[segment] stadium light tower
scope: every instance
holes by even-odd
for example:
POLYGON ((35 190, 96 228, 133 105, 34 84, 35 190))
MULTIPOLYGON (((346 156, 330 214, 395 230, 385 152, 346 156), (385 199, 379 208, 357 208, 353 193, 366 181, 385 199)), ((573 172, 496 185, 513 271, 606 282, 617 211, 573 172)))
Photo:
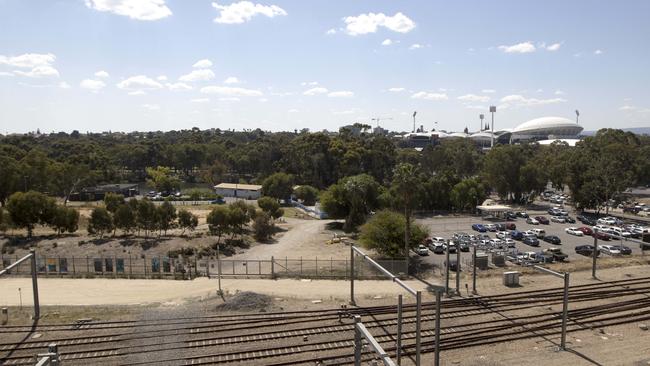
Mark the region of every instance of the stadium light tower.
POLYGON ((412 116, 413 118, 413 131, 411 132, 415 133, 416 129, 416 121, 415 116, 416 118, 417 111, 414 111, 412 116))
POLYGON ((491 148, 495 147, 494 146, 494 114, 496 111, 496 106, 491 106, 489 107, 489 111, 491 114, 491 148))
POLYGON ((481 132, 483 129, 483 121, 485 116, 483 115, 485 114, 480 114, 479 117, 481 122, 480 127, 478 131, 479 132, 481 132))
POLYGON ((576 116, 576 124, 578 124, 579 116, 579 110, 575 110, 576 116))

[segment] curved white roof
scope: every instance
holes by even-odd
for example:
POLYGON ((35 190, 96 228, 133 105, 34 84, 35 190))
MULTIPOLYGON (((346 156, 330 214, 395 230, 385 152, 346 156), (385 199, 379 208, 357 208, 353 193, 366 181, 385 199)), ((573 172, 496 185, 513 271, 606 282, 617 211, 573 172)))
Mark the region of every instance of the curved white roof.
POLYGON ((537 141, 538 144, 543 145, 550 145, 555 142, 563 142, 568 144, 568 146, 573 147, 575 146, 577 142, 582 141, 579 139, 547 139, 549 140, 545 140, 537 141))
POLYGON ((563 128, 573 128, 577 131, 576 135, 584 129, 575 122, 569 119, 561 117, 543 117, 541 118, 534 119, 521 124, 513 129, 512 133, 519 133, 537 130, 548 129, 563 128))
POLYGON ((468 136, 470 135, 463 132, 454 132, 448 135, 451 137, 455 137, 464 138, 470 137, 468 136))

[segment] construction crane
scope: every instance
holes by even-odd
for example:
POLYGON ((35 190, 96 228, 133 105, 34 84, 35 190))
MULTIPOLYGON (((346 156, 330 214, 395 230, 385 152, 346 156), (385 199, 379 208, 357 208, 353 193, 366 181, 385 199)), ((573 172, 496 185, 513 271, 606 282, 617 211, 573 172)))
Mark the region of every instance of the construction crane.
POLYGON ((389 117, 375 117, 377 118, 372 118, 371 121, 375 121, 377 123, 377 127, 379 127, 379 125, 380 121, 385 120, 393 120, 393 118, 389 117))

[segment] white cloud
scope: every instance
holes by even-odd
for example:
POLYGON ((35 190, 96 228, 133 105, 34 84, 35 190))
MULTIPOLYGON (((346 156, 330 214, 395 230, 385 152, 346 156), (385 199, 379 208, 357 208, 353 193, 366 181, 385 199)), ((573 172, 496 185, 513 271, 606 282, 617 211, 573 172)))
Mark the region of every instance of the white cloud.
POLYGON ((487 94, 491 94, 496 92, 496 90, 492 89, 484 89, 480 92, 487 94))
POLYGON ((5 65, 22 68, 34 68, 38 66, 48 66, 54 63, 56 59, 56 56, 50 53, 46 54, 41 54, 29 53, 16 56, 6 56, 0 55, 0 65, 5 65))
POLYGON ((393 44, 394 42, 390 39, 386 39, 380 44, 384 46, 389 46, 393 44))
POLYGON ((4 76, 7 77, 13 77, 14 75, 13 73, 9 72, 0 72, 0 77, 4 76))
POLYGON ((130 96, 138 96, 147 95, 145 94, 147 93, 142 90, 135 90, 137 91, 128 92, 127 94, 130 96))
POLYGON ((350 91, 336 91, 328 93, 327 97, 338 98, 349 98, 354 96, 354 93, 350 91))
POLYGON ((86 7, 102 12, 110 12, 119 15, 126 16, 132 19, 149 21, 161 19, 172 15, 171 11, 166 5, 164 0, 85 0, 86 7))
POLYGON ((565 95, 566 93, 564 91, 560 90, 556 90, 554 93, 554 95, 565 95))
POLYGON ((546 47, 546 50, 551 51, 555 51, 559 50, 562 44, 560 43, 555 43, 546 47))
POLYGON ((489 109, 485 106, 483 105, 473 105, 467 104, 469 105, 465 105, 466 110, 467 109, 476 110, 486 110, 489 109))
POLYGON ((64 89, 68 89, 72 87, 66 82, 62 81, 63 82, 59 82, 58 87, 64 89))
POLYGON ((491 97, 487 96, 482 96, 471 94, 460 96, 456 98, 459 100, 465 102, 480 102, 485 103, 489 101, 491 97))
POLYGON ((43 66, 36 66, 31 70, 27 72, 18 70, 13 72, 15 74, 27 77, 37 78, 44 77, 59 77, 59 72, 52 66, 45 65, 43 66))
POLYGON ((535 46, 532 42, 528 41, 524 42, 513 45, 508 46, 506 45, 502 45, 498 47, 498 49, 506 53, 529 53, 537 51, 535 46))
POLYGON ((625 105, 618 108, 621 111, 632 111, 637 109, 637 107, 629 105, 625 105))
POLYGON ((316 81, 312 81, 310 82, 301 82, 300 86, 315 86, 320 84, 316 81))
POLYGON ((107 78, 109 77, 109 73, 103 70, 99 71, 97 71, 94 75, 95 77, 102 78, 107 78))
POLYGON ((156 104, 143 104, 142 107, 149 110, 159 110, 160 108, 160 106, 156 104))
POLYGON ((179 82, 175 83, 166 83, 165 86, 171 91, 180 91, 193 90, 192 86, 189 85, 185 83, 179 82))
POLYGON ((414 44, 412 44, 409 48, 409 50, 414 50, 419 49, 424 47, 423 45, 416 43, 414 44))
POLYGON ((161 75, 156 78, 159 81, 167 81, 168 79, 166 75, 161 75))
POLYGON ((291 113, 298 113, 299 111, 298 109, 292 108, 294 109, 290 109, 286 112, 291 113))
POLYGON ((332 28, 326 31, 326 35, 332 35, 337 33, 336 29, 332 28))
POLYGON ((184 75, 179 78, 180 81, 192 82, 201 81, 205 81, 213 79, 215 76, 214 72, 209 69, 200 69, 198 70, 194 70, 188 74, 184 75))
POLYGON ((121 89, 128 90, 156 89, 159 89, 163 87, 163 85, 148 77, 144 75, 136 75, 138 76, 133 76, 126 79, 117 84, 117 87, 121 89))
POLYGON ((104 88, 106 85, 103 81, 99 80, 85 79, 79 84, 81 88, 90 90, 94 92, 96 92, 104 88))
POLYGON ((191 99, 190 102, 195 103, 207 103, 211 100, 208 98, 197 98, 195 99, 191 99))
POLYGON ((256 15, 263 15, 270 18, 277 16, 286 16, 288 12, 276 5, 267 6, 260 4, 255 4, 249 1, 241 1, 228 5, 220 5, 213 1, 212 6, 219 12, 219 16, 213 20, 214 22, 224 24, 240 24, 249 21, 256 15))
POLYGON ((223 83, 226 84, 236 84, 240 83, 239 79, 236 77, 231 76, 231 77, 226 78, 223 83))
POLYGON ((328 92, 328 89, 321 87, 316 87, 303 92, 303 95, 312 96, 320 94, 324 94, 328 92))
POLYGON ((596 55, 600 55, 604 52, 602 50, 598 49, 594 51, 594 54, 596 55))
POLYGON ((218 99, 220 100, 218 101, 227 102, 239 102, 240 100, 240 98, 234 97, 223 97, 218 99))
POLYGON ((235 97, 250 97, 261 96, 264 94, 258 90, 248 89, 236 87, 214 86, 207 86, 200 89, 201 93, 210 94, 215 94, 228 96, 235 97))
POLYGON ((500 99, 501 103, 523 106, 534 106, 554 104, 566 102, 566 100, 562 98, 541 99, 531 98, 527 98, 521 95, 509 95, 500 99))
POLYGON ((402 13, 399 12, 392 16, 388 16, 382 13, 373 13, 361 14, 358 16, 348 16, 343 19, 346 24, 346 29, 347 33, 354 36, 371 33, 375 33, 379 27, 384 27, 392 31, 400 33, 407 33, 414 29, 416 25, 411 19, 402 13))
POLYGON ((448 97, 446 93, 431 93, 422 91, 416 93, 412 95, 411 96, 412 99, 421 99, 425 100, 436 101, 446 100, 449 98, 448 97))
POLYGON ((191 67, 205 69, 212 67, 213 63, 209 60, 207 59, 203 59, 198 61, 191 67))
POLYGON ((259 102, 264 103, 268 102, 268 99, 266 98, 259 98, 258 100, 259 102))
POLYGON ((393 87, 388 89, 389 92, 401 92, 405 91, 405 88, 401 87, 393 87))

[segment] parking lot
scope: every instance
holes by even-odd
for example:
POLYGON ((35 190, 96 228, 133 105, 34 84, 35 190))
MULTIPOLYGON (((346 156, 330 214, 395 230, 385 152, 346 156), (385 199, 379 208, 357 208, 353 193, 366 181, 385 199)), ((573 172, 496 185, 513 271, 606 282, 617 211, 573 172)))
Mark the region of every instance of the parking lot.
MULTIPOLYGON (((539 246, 535 247, 527 245, 519 241, 515 241, 515 248, 509 250, 516 250, 520 252, 540 252, 547 248, 556 247, 561 249, 563 253, 568 255, 568 261, 587 260, 591 258, 575 253, 575 247, 581 245, 593 245, 595 239, 591 236, 584 236, 580 237, 568 234, 564 230, 569 227, 579 227, 586 226, 578 221, 574 224, 551 222, 547 225, 535 225, 527 224, 525 218, 518 218, 512 222, 516 224, 518 232, 534 229, 544 229, 547 235, 555 235, 561 239, 561 244, 555 246, 539 238, 539 246)), ((480 219, 480 217, 444 217, 422 218, 417 219, 418 223, 430 229, 430 237, 442 237, 449 240, 455 232, 461 232, 475 235, 479 233, 471 229, 471 225, 477 223, 487 224, 492 223, 505 223, 505 220, 498 221, 480 219)), ((429 250, 429 256, 419 257, 423 263, 432 264, 437 268, 442 268, 445 260, 445 254, 435 254, 429 250)), ((631 248, 633 255, 642 254, 639 244, 630 241, 612 240, 608 241, 598 240, 598 245, 608 244, 613 245, 624 245, 631 248)), ((550 215, 545 211, 531 211, 526 211, 530 217, 543 216, 550 220, 550 215)), ((472 254, 471 250, 467 252, 461 252, 461 264, 470 263, 472 254)), ((496 238, 497 232, 485 232, 491 238, 496 238)), ((575 219, 577 214, 570 210, 569 215, 575 219)), ((450 258, 456 259, 456 253, 451 253, 450 258)), ((608 256, 601 252, 601 257, 608 256)))

